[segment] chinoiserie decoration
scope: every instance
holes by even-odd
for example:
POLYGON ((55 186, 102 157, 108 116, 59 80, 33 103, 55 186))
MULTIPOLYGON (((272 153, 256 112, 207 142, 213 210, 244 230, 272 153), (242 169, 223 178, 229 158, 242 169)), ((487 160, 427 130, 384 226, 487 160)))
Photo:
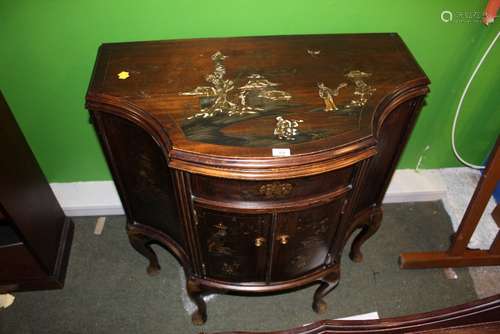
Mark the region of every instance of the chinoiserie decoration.
POLYGON ((297 127, 298 129, 299 123, 303 123, 303 120, 289 120, 284 118, 280 116, 276 117, 277 122, 274 131, 274 135, 278 137, 280 139, 291 140, 295 140, 295 136, 299 133, 297 127))
POLYGON ((321 52, 321 50, 309 49, 308 48, 307 53, 310 55, 314 57, 317 56, 319 56, 321 52))
POLYGON ((289 195, 293 188, 293 184, 286 182, 283 183, 279 182, 275 182, 271 183, 260 186, 259 191, 260 194, 264 196, 268 199, 282 198, 287 196, 288 195, 289 195))
POLYGON ((353 94, 354 96, 350 104, 346 107, 362 107, 366 105, 369 96, 371 96, 376 89, 367 84, 364 80, 373 74, 364 72, 358 70, 354 70, 349 72, 345 76, 352 80, 355 86, 355 90, 353 94))
POLYGON ((211 86, 199 86, 191 91, 178 93, 179 95, 188 96, 199 96, 201 108, 199 112, 187 118, 190 119, 200 117, 204 118, 211 117, 218 115, 224 115, 231 116, 235 115, 254 114, 265 109, 261 107, 253 105, 249 102, 249 97, 260 99, 264 101, 286 101, 290 100, 292 96, 288 93, 284 91, 274 89, 278 84, 270 81, 260 74, 252 74, 247 77, 247 83, 239 87, 235 87, 234 81, 224 78, 226 71, 224 60, 228 57, 223 55, 219 50, 211 56, 215 68, 213 73, 207 75, 205 79, 211 86), (208 106, 202 107, 207 104, 208 106))
POLYGON ((324 83, 318 83, 319 92, 318 90, 319 95, 324 101, 325 104, 324 111, 330 112, 328 111, 338 110, 338 108, 335 103, 333 97, 335 97, 339 95, 339 90, 347 86, 347 83, 342 82, 344 83, 339 84, 337 88, 333 90, 324 85, 324 83))
POLYGON ((227 233, 228 227, 223 224, 219 222, 218 224, 213 227, 217 230, 208 240, 207 243, 208 247, 208 251, 211 253, 229 255, 233 254, 233 250, 225 244, 226 240, 227 233))
POLYGON ((230 276, 234 275, 238 273, 240 267, 240 263, 235 262, 229 263, 224 262, 222 267, 222 271, 227 275, 230 276))
POLYGON ((339 95, 339 90, 348 86, 348 84, 344 82, 340 83, 335 89, 331 89, 321 82, 318 82, 318 95, 324 102, 324 106, 323 110, 327 112, 336 111, 340 109, 346 110, 360 109, 366 105, 370 96, 371 96, 376 89, 372 87, 365 82, 366 78, 370 77, 373 74, 357 70, 353 70, 344 75, 354 83, 354 89, 353 96, 350 103, 339 108, 333 99, 339 95))

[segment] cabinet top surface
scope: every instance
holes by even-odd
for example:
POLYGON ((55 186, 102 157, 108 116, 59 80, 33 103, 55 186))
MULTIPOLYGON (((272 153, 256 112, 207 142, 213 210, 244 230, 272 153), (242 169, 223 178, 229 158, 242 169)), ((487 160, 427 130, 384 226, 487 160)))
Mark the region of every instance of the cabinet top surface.
POLYGON ((397 34, 349 34, 335 35, 222 38, 105 44, 100 48, 87 98, 88 108, 100 110, 94 103, 111 105, 122 112, 131 114, 132 118, 144 120, 166 136, 174 150, 186 154, 226 158, 273 159, 278 155, 304 155, 330 150, 341 150, 370 138, 376 130, 374 120, 381 109, 403 91, 430 83, 427 78, 397 34))

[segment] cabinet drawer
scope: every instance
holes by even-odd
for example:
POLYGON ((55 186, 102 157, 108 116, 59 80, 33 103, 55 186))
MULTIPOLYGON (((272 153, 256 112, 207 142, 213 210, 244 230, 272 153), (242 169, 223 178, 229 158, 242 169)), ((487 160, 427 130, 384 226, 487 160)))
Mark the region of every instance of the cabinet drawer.
POLYGON ((345 168, 322 174, 300 178, 270 181, 253 181, 226 179, 216 178, 198 175, 192 175, 191 182, 193 195, 206 199, 230 202, 233 201, 247 201, 245 202, 264 201, 295 200, 309 197, 322 195, 350 185, 355 166, 350 166, 345 168))
POLYGON ((267 253, 272 216, 271 214, 245 214, 220 212, 196 206, 199 239, 202 251, 206 274, 208 277, 231 282, 265 282, 267 263, 267 253))

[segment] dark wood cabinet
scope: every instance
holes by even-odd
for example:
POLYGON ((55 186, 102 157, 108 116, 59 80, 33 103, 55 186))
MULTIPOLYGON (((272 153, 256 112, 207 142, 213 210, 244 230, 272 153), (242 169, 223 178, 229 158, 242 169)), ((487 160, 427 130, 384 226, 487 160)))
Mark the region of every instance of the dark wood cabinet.
POLYGON ((63 288, 73 233, 73 223, 65 216, 19 128, 3 96, 0 91, 0 252, 0 293, 16 291, 46 289, 63 288))
POLYGON ((361 34, 357 35, 328 35, 226 38, 105 44, 100 48, 86 100, 87 107, 109 164, 126 213, 129 239, 133 247, 149 260, 148 273, 157 273, 160 267, 150 243, 161 243, 178 258, 186 273, 188 294, 198 307, 192 321, 198 324, 206 321, 206 307, 201 295, 208 292, 265 293, 297 288, 315 282, 320 282, 313 299, 313 309, 319 313, 327 308, 323 298, 338 282, 340 275, 340 258, 345 244, 354 231, 361 230, 353 241, 350 256, 355 262, 362 259, 361 246, 379 227, 382 215, 381 201, 427 92, 429 81, 397 34, 361 34))

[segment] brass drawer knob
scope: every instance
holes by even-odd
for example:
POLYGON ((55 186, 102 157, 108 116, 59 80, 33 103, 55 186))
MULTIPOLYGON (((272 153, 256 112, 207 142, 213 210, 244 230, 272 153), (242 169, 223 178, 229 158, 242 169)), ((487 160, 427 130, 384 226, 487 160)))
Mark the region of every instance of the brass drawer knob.
POLYGON ((260 247, 265 243, 266 239, 263 237, 259 237, 255 239, 255 245, 256 247, 260 247))
POLYGON ((282 235, 278 236, 277 240, 281 242, 280 243, 284 245, 288 243, 289 239, 290 236, 288 235, 282 235))

